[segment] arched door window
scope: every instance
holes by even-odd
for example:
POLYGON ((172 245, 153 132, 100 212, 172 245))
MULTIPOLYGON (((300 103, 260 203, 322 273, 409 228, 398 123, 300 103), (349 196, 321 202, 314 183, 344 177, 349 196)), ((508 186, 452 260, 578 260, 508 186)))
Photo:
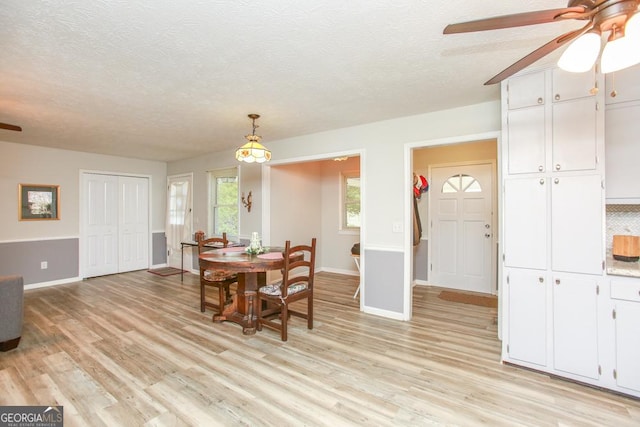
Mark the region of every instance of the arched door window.
POLYGON ((477 179, 472 176, 465 174, 457 174, 448 178, 443 184, 442 189, 442 193, 454 193, 463 192, 467 193, 478 192, 482 192, 481 186, 477 179))

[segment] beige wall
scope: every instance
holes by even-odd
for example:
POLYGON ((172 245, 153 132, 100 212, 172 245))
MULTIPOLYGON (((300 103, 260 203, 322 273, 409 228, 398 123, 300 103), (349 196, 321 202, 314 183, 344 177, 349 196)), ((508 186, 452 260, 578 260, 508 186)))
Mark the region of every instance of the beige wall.
POLYGON ((165 227, 166 183, 166 163, 55 149, 0 141, 0 193, 3 197, 3 209, 0 209, 0 241, 34 240, 67 237, 79 237, 80 229, 79 219, 80 211, 79 205, 80 171, 82 170, 151 176, 150 198, 151 206, 151 231, 163 231, 165 227), (60 185, 60 221, 18 221, 18 183, 60 185))
POLYGON ((350 256, 350 250, 354 243, 360 240, 359 232, 340 230, 340 200, 341 172, 360 172, 360 158, 356 156, 340 162, 329 160, 308 161, 275 166, 271 167, 271 183, 272 199, 270 213, 271 244, 281 244, 288 239, 301 242, 309 241, 312 236, 318 239, 317 267, 329 271, 355 274, 357 270, 350 256))

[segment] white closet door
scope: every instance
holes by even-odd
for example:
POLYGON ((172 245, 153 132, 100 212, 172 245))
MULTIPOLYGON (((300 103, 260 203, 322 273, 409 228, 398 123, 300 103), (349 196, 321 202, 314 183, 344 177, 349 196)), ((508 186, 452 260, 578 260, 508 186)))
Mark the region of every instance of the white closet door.
POLYGON ((118 180, 119 184, 119 231, 118 235, 119 249, 119 272, 124 272, 149 268, 149 213, 148 178, 120 176, 118 180))
POLYGON ((85 223, 84 254, 85 258, 83 277, 91 277, 118 273, 118 178, 114 176, 95 174, 83 174, 85 223))

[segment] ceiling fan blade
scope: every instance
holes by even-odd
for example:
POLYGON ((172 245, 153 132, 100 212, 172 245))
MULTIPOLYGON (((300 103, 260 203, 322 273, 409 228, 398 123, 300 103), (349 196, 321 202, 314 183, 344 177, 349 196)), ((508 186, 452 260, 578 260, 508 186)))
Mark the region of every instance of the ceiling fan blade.
POLYGON ((589 22, 587 25, 580 29, 566 33, 554 39, 516 62, 495 76, 491 79, 484 83, 484 85, 490 85, 498 83, 518 72, 567 43, 578 37, 593 28, 593 23, 589 22))
POLYGON ((4 123, 0 123, 0 129, 3 129, 15 131, 22 131, 22 128, 19 126, 4 123))
POLYGON ((581 7, 568 7, 566 8, 552 9, 501 16, 448 25, 443 31, 443 34, 448 34, 472 32, 506 28, 523 26, 553 22, 559 19, 563 19, 576 18, 575 14, 581 14, 585 12, 585 8, 581 7))

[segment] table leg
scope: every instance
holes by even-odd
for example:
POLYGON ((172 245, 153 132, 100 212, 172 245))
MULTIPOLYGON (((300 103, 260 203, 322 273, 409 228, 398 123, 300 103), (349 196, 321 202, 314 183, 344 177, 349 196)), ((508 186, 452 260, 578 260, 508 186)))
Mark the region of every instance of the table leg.
POLYGON ((184 258, 183 254, 184 250, 184 244, 181 243, 181 278, 181 282, 183 282, 184 264, 184 258))
POLYGON ((255 273, 238 273, 238 282, 237 293, 233 297, 233 302, 223 310, 222 314, 213 316, 213 321, 219 322, 224 321, 230 321, 240 324, 243 328, 243 334, 248 335, 255 334, 256 330, 257 312, 257 306, 258 302, 257 293, 257 289, 266 283, 266 272, 259 272, 255 273))

